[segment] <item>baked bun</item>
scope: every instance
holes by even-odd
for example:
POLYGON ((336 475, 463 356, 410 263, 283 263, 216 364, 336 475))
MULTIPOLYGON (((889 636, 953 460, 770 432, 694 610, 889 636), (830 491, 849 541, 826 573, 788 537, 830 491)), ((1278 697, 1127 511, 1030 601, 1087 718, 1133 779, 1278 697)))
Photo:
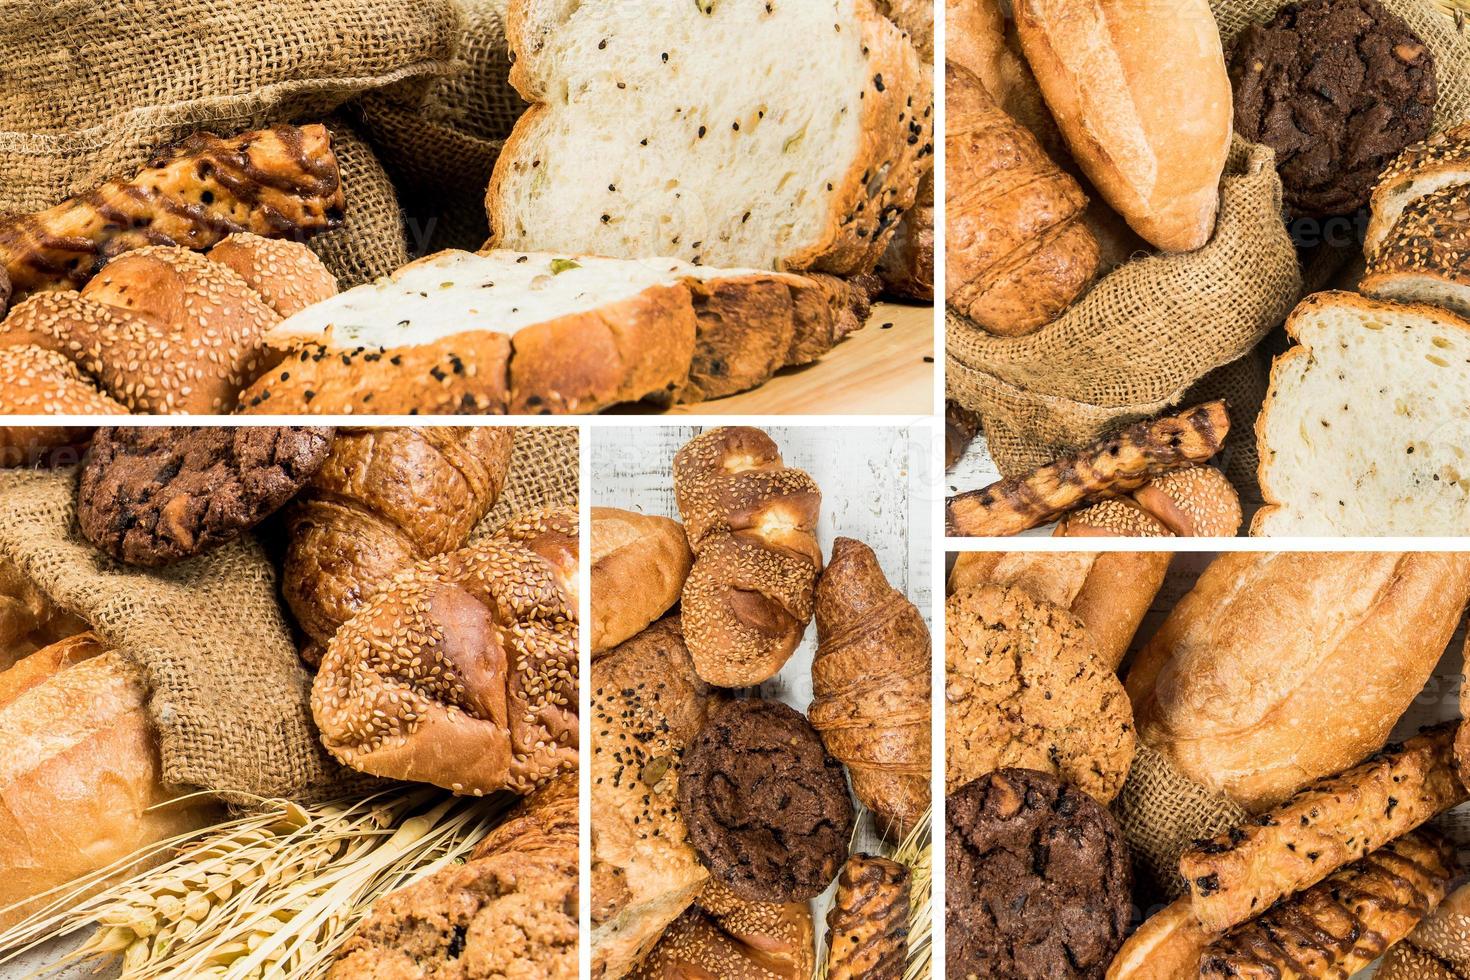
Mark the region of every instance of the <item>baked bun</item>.
POLYGON ((312 689, 312 710, 326 747, 343 764, 379 776, 438 785, 456 793, 480 795, 505 788, 524 794, 577 764, 577 615, 578 535, 576 511, 554 510, 517 517, 486 541, 417 564, 400 573, 330 640, 312 689))
POLYGON ((722 980, 809 980, 814 970, 814 927, 808 903, 775 904, 745 901, 716 881, 711 881, 697 903, 665 931, 649 957, 629 975, 634 980, 670 980, 674 978, 718 978, 722 980))
POLYGON ((592 607, 591 648, 594 656, 627 640, 669 610, 678 600, 692 564, 692 555, 682 525, 670 519, 606 507, 593 507, 592 511, 591 544, 592 551, 591 578, 592 607))

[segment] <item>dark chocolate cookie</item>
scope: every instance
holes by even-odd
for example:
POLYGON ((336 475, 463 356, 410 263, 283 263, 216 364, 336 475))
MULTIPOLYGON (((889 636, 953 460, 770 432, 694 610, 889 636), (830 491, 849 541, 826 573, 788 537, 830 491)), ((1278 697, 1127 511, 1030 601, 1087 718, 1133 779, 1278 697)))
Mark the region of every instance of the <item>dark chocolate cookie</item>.
POLYGON ((1045 773, 1026 769, 1001 769, 969 783, 948 798, 946 818, 946 974, 949 979, 992 978, 1011 980, 1070 980, 1074 978, 1102 978, 1124 938, 1131 914, 1130 860, 1124 837, 1110 813, 1084 793, 1045 773))
POLYGON ((156 566, 195 556, 225 543, 258 524, 292 497, 326 460, 332 441, 331 427, 104 427, 97 432, 82 471, 78 495, 77 519, 84 537, 118 560, 133 565, 156 566))
POLYGON ((685 752, 678 788, 678 801, 693 846, 706 867, 737 896, 759 902, 804 902, 825 890, 847 858, 854 811, 842 766, 826 753, 815 731, 801 714, 781 703, 747 699, 729 703, 711 718, 685 752))
POLYGON ((1375 0, 1305 0, 1284 7, 1266 25, 1251 25, 1238 37, 1229 68, 1235 94, 1235 125, 1242 137, 1274 148, 1289 210, 1296 216, 1321 217, 1349 214, 1366 205, 1379 173, 1403 148, 1429 134, 1437 95, 1434 55, 1406 23, 1375 0))

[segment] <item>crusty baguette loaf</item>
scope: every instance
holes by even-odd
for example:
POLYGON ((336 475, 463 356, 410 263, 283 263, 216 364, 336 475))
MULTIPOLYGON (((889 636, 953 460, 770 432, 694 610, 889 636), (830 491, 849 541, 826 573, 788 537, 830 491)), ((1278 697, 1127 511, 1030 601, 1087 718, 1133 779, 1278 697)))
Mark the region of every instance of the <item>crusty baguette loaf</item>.
POLYGON ((1470 797, 1454 770, 1453 746, 1458 722, 1438 726, 1384 751, 1342 774, 1321 779, 1263 816, 1212 840, 1199 842, 1181 856, 1180 873, 1187 880, 1193 913, 1205 930, 1221 933, 1254 917, 1280 899, 1317 884, 1334 871, 1361 858, 1470 797))
POLYGON ((1470 359, 1470 321, 1428 305, 1400 305, 1341 292, 1324 292, 1307 297, 1288 318, 1286 329, 1298 345, 1274 360, 1267 399, 1255 425, 1261 490, 1266 504, 1252 519, 1253 535, 1458 535, 1470 532, 1470 467, 1463 458, 1466 408, 1470 403, 1470 376, 1462 369, 1470 359))
POLYGON ((1203 978, 1243 978, 1247 980, 1308 980, 1350 977, 1406 936, 1444 897, 1458 870, 1453 846, 1437 832, 1425 830, 1399 837, 1358 861, 1333 873, 1326 880, 1272 908, 1210 945, 1201 956, 1197 975, 1203 978))
POLYGON ((822 271, 844 276, 871 272, 933 159, 931 77, 908 38, 867 0, 797 3, 735 0, 698 4, 683 0, 647 0, 635 5, 566 4, 560 0, 518 0, 509 7, 507 37, 515 60, 510 81, 532 106, 520 119, 499 158, 486 197, 493 246, 507 248, 566 250, 626 258, 669 254, 705 264, 822 271))
POLYGON ((1217 27, 1207 0, 1175 0, 1164 17, 1156 4, 1134 0, 1016 0, 1014 12, 1023 51, 1074 156, 1100 194, 1144 238, 1164 251, 1183 252, 1202 247, 1212 234, 1219 200, 1219 184, 1231 143, 1233 116, 1232 93, 1217 27))
POLYGON ((676 804, 682 754, 724 695, 698 678, 683 639, 678 618, 669 616, 592 662, 592 775, 594 790, 591 806, 591 965, 594 979, 623 977, 649 950, 662 932, 698 896, 709 876, 687 839, 687 828, 676 804))
POLYGON ((1231 426, 1224 401, 1214 401, 1195 406, 1179 414, 1141 422, 1022 476, 1007 478, 983 489, 950 496, 945 510, 948 536, 1009 536, 1040 525, 1087 501, 1134 490, 1161 474, 1209 459, 1219 451, 1231 426))
POLYGON ((1116 669, 1122 661, 1139 626, 1162 585, 1173 556, 1170 552, 971 552, 958 556, 947 583, 950 595, 981 583, 1019 587, 1037 599, 1072 611, 1095 640, 1097 656, 1111 669, 1116 669))
POLYGON ((1314 779, 1341 771, 1381 747, 1398 719, 1418 695, 1453 635, 1470 592, 1470 555, 1447 553, 1251 553, 1222 554, 1209 566, 1139 654, 1126 677, 1141 740, 1165 756, 1182 775, 1254 812, 1268 809, 1314 779), (1323 705, 1332 705, 1331 729, 1316 732, 1323 705))
POLYGON ((21 658, 86 630, 84 621, 60 608, 9 558, 0 557, 0 671, 5 671, 21 658))
POLYGON ((994 335, 1019 336, 1033 332, 1063 312, 1091 281, 1098 267, 1098 245, 1081 218, 1088 202, 1077 182, 1048 158, 1031 133, 1001 110, 974 75, 953 63, 946 68, 946 230, 946 304, 994 335))
POLYGON ((134 178, 112 180, 43 212, 0 219, 0 260, 18 299, 37 291, 81 289, 107 262, 126 251, 146 246, 175 245, 194 250, 207 250, 231 234, 247 232, 262 236, 300 239, 339 226, 343 218, 344 198, 329 132, 322 125, 278 126, 225 139, 199 132, 161 151, 134 178))
POLYGON ((1371 259, 1407 207, 1423 197, 1447 187, 1470 183, 1470 123, 1464 123, 1442 131, 1408 147, 1380 174, 1371 199, 1371 219, 1365 237, 1365 254, 1371 259))
POLYGON ((8 927, 39 906, 19 903, 81 876, 98 871, 148 845, 200 826, 214 814, 213 808, 198 800, 187 806, 164 806, 174 796, 161 785, 157 738, 145 707, 149 688, 141 667, 86 632, 34 653, 0 675, 0 868, 0 928, 8 927))
POLYGON ((326 748, 343 764, 379 776, 434 784, 461 794, 480 795, 506 789, 525 794, 577 766, 578 532, 575 510, 555 510, 518 516, 486 540, 414 565, 399 574, 331 638, 312 689, 312 711, 326 748))
POLYGON ((591 649, 594 657, 639 633, 677 603, 694 560, 682 525, 668 518, 605 507, 593 507, 591 514, 591 649))
POLYGON ((282 569, 282 593, 296 620, 310 641, 302 654, 313 663, 340 626, 353 617, 394 574, 414 562, 463 547, 477 523, 494 506, 505 483, 515 430, 507 427, 465 427, 367 428, 337 427, 328 458, 285 509, 284 516, 289 541, 282 569))
POLYGON ((1183 980, 1197 976, 1200 956, 1215 936, 1202 929, 1193 914, 1188 896, 1179 899, 1148 917, 1118 951, 1108 969, 1105 980, 1183 980))
POLYGON ((712 684, 732 687, 759 684, 777 673, 794 651, 813 615, 816 580, 823 563, 815 531, 822 494, 808 473, 785 465, 776 443, 763 431, 748 427, 722 427, 705 431, 680 449, 673 460, 674 492, 695 559, 681 596, 681 610, 686 638, 699 675, 712 684))
MULTIPOLYGON (((266 331, 289 315, 336 292, 336 282, 319 259, 302 244, 245 234, 228 237, 203 254, 178 246, 154 246, 134 250, 113 261, 79 291, 41 293, 13 307, 0 327, 0 347, 31 346, 64 354, 109 397, 134 412, 167 414, 228 413, 235 409, 241 391, 276 360, 264 344, 266 331)), ((50 369, 51 384, 77 391, 75 379, 50 369)))
POLYGON ((240 399, 245 412, 459 414, 463 413, 520 414, 583 413, 644 398, 693 400, 724 395, 763 383, 780 367, 817 358, 845 334, 837 319, 848 299, 807 278, 765 272, 700 268, 675 260, 614 260, 581 255, 492 251, 478 254, 449 250, 410 263, 386 280, 360 286, 283 322, 267 333, 267 343, 287 356, 278 369, 268 373, 240 399))
POLYGON ((1380 299, 1441 306, 1463 317, 1470 317, 1470 171, 1465 172, 1465 183, 1447 186, 1417 198, 1402 209, 1398 219, 1369 255, 1364 275, 1359 284, 1359 291, 1380 299))

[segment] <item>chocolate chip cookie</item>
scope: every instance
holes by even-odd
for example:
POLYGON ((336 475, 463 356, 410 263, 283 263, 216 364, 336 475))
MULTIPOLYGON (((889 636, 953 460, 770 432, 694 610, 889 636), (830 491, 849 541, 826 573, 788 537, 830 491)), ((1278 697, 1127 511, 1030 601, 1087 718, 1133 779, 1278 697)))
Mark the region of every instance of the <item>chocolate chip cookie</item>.
POLYGON ((141 566, 157 566, 191 557, 227 543, 266 518, 294 495, 327 459, 333 437, 330 427, 241 427, 107 427, 98 430, 84 465, 79 486, 77 514, 82 535, 118 561, 141 566))
POLYGON ((817 735, 803 716, 785 704, 759 700, 733 701, 714 714, 685 752, 677 799, 687 825, 690 840, 703 864, 736 895, 754 902, 800 902, 814 897, 829 885, 847 857, 854 812, 842 766, 826 753, 817 735))
POLYGON ((1266 25, 1251 25, 1239 36, 1231 59, 1230 74, 1235 94, 1235 125, 1242 137, 1274 148, 1289 210, 1297 217, 1324 217, 1350 214, 1367 204, 1378 175, 1401 150, 1429 134, 1437 96, 1435 61, 1431 51, 1403 20, 1374 0, 1306 0, 1283 7, 1266 25))
POLYGON ((1118 794, 1130 768, 1136 744, 1131 704, 1115 672, 1099 658, 1095 639, 1071 612, 1036 599, 1020 588, 984 584, 955 593, 946 602, 946 786, 951 790, 985 773, 1007 767, 1031 768, 1057 774, 1104 805, 1118 794))
POLYGON ((1131 875, 1126 841, 1110 813, 1085 794, 1047 774, 1027 769, 1002 769, 971 782, 949 797, 946 810, 946 975, 950 978, 994 978, 1008 980, 1066 980, 1102 977, 1122 942, 1131 916, 1131 875))

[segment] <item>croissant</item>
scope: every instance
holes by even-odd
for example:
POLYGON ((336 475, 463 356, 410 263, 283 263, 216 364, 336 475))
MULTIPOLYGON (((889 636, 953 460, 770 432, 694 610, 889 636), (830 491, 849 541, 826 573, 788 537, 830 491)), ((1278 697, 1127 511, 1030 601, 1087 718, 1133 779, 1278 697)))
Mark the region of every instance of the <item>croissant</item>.
POLYGON ((814 532, 822 494, 806 472, 785 466, 776 443, 758 428, 714 428, 689 441, 676 455, 672 467, 675 494, 695 561, 681 593, 681 610, 686 642, 700 678, 716 686, 735 687, 759 684, 777 673, 794 651, 812 617, 814 592, 823 557, 814 532))
POLYGON ((889 585, 871 548, 851 538, 837 538, 831 561, 817 588, 816 613, 819 646, 812 667, 813 697, 807 716, 831 754, 849 768, 854 792, 861 802, 876 813, 884 827, 902 838, 919 823, 929 805, 931 652, 930 634, 917 608, 889 585))
POLYGON ((827 917, 828 979, 833 980, 901 980, 907 964, 909 908, 910 904, 910 873, 903 865, 880 857, 859 854, 851 856, 839 876, 836 899, 827 917))
POLYGON ((329 975, 330 980, 385 977, 469 976, 504 977, 538 976, 552 980, 573 980, 578 974, 578 803, 576 775, 559 777, 523 803, 482 841, 464 864, 455 864, 377 901, 368 917, 342 947, 329 975))
POLYGON ((955 64, 946 66, 947 131, 946 140, 947 304, 991 333, 1002 336, 1028 335, 1063 312, 1091 281, 1099 265, 1098 242, 1082 220, 1088 201, 1077 182, 1053 163, 1031 133, 1000 109, 973 73, 955 64))
POLYGON ((438 785, 457 793, 479 795, 503 789, 525 794, 578 764, 577 632, 578 521, 574 510, 555 510, 514 519, 491 538, 403 570, 330 639, 312 688, 311 707, 325 746, 341 763, 374 775, 438 785))
POLYGON ((15 215, 0 219, 0 258, 17 300, 32 292, 81 288, 105 263, 122 252, 152 245, 174 245, 204 251, 233 233, 248 232, 272 238, 301 237, 337 227, 343 219, 344 198, 330 136, 324 126, 279 126, 226 139, 199 132, 162 151, 134 178, 113 180, 40 213, 15 215))
POLYGON ((504 427, 406 427, 402 428, 339 428, 328 460, 284 512, 289 541, 283 568, 283 594, 296 620, 310 641, 302 655, 317 663, 322 648, 342 624, 355 615, 394 573, 414 562, 463 547, 476 524, 492 509, 505 483, 515 430, 504 427))

